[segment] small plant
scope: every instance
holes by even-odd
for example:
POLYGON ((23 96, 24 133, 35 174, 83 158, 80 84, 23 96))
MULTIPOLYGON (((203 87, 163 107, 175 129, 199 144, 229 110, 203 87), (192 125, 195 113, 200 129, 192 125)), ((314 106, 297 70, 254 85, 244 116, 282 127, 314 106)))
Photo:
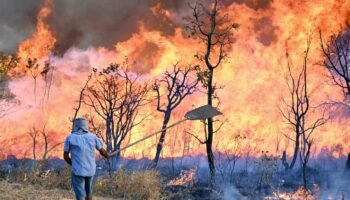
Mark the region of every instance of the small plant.
POLYGON ((254 162, 257 168, 258 174, 258 184, 257 188, 260 193, 261 191, 263 182, 265 182, 268 186, 273 187, 272 185, 272 181, 273 177, 277 174, 278 170, 278 164, 277 164, 279 159, 278 157, 267 154, 270 152, 266 151, 262 151, 262 155, 259 161, 256 161, 254 162))
POLYGON ((98 195, 105 196, 110 196, 114 198, 138 199, 142 200, 146 199, 150 200, 154 200, 161 199, 162 187, 162 183, 161 178, 158 172, 151 170, 143 171, 129 172, 125 170, 120 170, 108 178, 101 178, 96 180, 94 186, 94 190, 98 195))

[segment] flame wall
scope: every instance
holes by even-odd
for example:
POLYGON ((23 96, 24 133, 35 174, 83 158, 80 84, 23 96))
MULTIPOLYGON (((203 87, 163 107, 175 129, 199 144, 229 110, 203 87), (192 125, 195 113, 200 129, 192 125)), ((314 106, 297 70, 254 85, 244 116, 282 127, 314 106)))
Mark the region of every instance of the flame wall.
MULTIPOLYGON (((341 91, 325 76, 328 72, 318 64, 322 61, 318 36, 319 29, 327 37, 342 30, 348 25, 350 1, 327 0, 297 1, 288 0, 274 1, 248 1, 223 1, 225 7, 221 9, 233 21, 241 25, 235 32, 236 40, 229 54, 229 58, 215 73, 215 82, 224 88, 218 91, 224 116, 219 118, 228 120, 214 138, 215 150, 229 152, 236 148, 235 137, 239 134, 246 137, 242 142, 245 151, 258 156, 263 149, 279 155, 284 149, 291 153, 293 145, 283 134, 292 134, 282 117, 279 109, 283 98, 287 98, 285 45, 288 45, 292 62, 295 69, 302 64, 303 53, 306 47, 307 34, 312 34, 312 42, 309 59, 309 77, 313 106, 326 101, 343 99, 341 91)), ((169 5, 160 1, 150 7, 145 19, 137 18, 137 28, 131 32, 128 38, 114 41, 114 48, 96 45, 85 48, 79 48, 72 45, 60 55, 53 54, 56 43, 64 43, 57 30, 53 32, 47 19, 55 8, 55 3, 46 0, 38 13, 36 30, 31 37, 19 44, 18 53, 21 58, 38 57, 42 63, 49 59, 54 67, 50 98, 44 98, 45 88, 45 79, 39 76, 36 93, 34 93, 34 81, 28 73, 20 78, 13 78, 10 83, 10 89, 22 103, 1 119, 0 134, 1 149, 4 155, 31 156, 31 141, 28 133, 33 125, 40 130, 45 125, 52 144, 63 141, 70 128, 69 118, 73 115, 80 90, 93 67, 101 68, 112 62, 122 62, 126 55, 131 62, 132 71, 143 73, 149 79, 157 77, 178 61, 183 65, 199 63, 193 55, 202 52, 205 46, 199 41, 188 37, 181 28, 182 16, 191 14, 187 6, 173 6, 170 10, 169 5), (162 29, 150 26, 148 18, 153 18, 175 24, 165 30, 173 30, 169 34, 162 29)), ((346 119, 348 115, 345 109, 336 109, 328 112, 333 118, 314 133, 316 141, 313 149, 316 156, 323 149, 332 149, 336 146, 342 146, 340 153, 333 153, 337 157, 346 154, 349 150, 349 137, 346 119)), ((163 156, 181 156, 185 154, 200 154, 205 152, 204 146, 195 139, 183 133, 185 129, 203 138, 203 128, 199 122, 185 122, 187 123, 170 131, 166 138, 166 145, 163 151, 163 156)), ((142 107, 142 113, 154 113, 142 126, 135 128, 129 140, 131 142, 161 128, 162 115, 155 112, 155 104, 142 107)), ((124 156, 137 157, 153 157, 157 138, 155 137, 124 152, 124 156)), ((181 118, 185 112, 195 106, 205 104, 205 96, 201 93, 197 93, 183 102, 172 117, 172 122, 181 118)), ((88 108, 83 108, 79 114, 92 113, 88 108)), ((61 148, 57 148, 51 155, 61 155, 61 148)), ((24 62, 19 69, 25 71, 24 62)))

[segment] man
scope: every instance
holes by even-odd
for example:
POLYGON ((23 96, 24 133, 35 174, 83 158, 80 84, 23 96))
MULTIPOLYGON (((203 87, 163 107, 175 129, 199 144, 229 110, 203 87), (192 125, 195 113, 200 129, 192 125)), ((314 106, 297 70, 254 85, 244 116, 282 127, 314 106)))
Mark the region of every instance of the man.
POLYGON ((86 122, 84 118, 76 118, 73 123, 73 130, 71 134, 67 136, 64 145, 64 158, 67 163, 71 166, 72 175, 71 176, 72 186, 76 196, 76 200, 84 200, 82 199, 91 200, 92 198, 92 184, 96 169, 95 156, 95 150, 98 150, 105 158, 109 158, 110 154, 103 148, 103 144, 97 137, 97 136, 89 132, 87 126, 86 122), (69 155, 70 152, 71 158, 69 155))

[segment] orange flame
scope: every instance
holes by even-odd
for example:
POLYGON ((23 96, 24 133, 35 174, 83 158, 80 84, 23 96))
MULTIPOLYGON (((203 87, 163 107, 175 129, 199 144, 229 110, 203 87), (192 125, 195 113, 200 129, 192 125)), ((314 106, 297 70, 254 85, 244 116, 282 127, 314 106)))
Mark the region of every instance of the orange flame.
MULTIPOLYGON (((272 1, 268 9, 256 9, 243 4, 233 3, 222 10, 230 19, 240 25, 239 29, 235 32, 236 40, 230 52, 228 60, 219 67, 215 74, 215 82, 224 88, 218 91, 224 118, 229 119, 215 136, 214 141, 215 150, 229 152, 238 145, 233 141, 239 134, 245 138, 241 143, 239 152, 245 152, 250 155, 259 156, 262 150, 281 155, 283 149, 292 154, 293 144, 282 133, 293 135, 285 125, 279 110, 282 97, 288 95, 287 86, 284 79, 286 63, 285 54, 285 44, 287 43, 290 50, 290 57, 296 67, 301 64, 308 34, 312 34, 312 44, 309 59, 309 69, 310 87, 312 91, 312 102, 317 105, 329 99, 342 100, 342 94, 339 88, 330 84, 328 78, 323 75, 329 73, 323 68, 316 64, 322 62, 322 56, 318 42, 318 31, 321 29, 325 38, 343 29, 349 22, 350 1, 320 0, 304 1, 283 0, 272 1)), ((204 45, 198 40, 188 38, 181 28, 176 28, 173 35, 165 35, 158 31, 148 30, 141 20, 139 30, 126 41, 116 43, 115 50, 107 50, 103 48, 91 48, 84 50, 72 48, 61 57, 53 57, 55 68, 49 103, 42 106, 34 105, 33 83, 31 79, 26 77, 11 82, 10 89, 22 103, 18 111, 2 120, 0 131, 0 144, 8 145, 6 154, 23 155, 30 151, 31 143, 27 133, 34 124, 41 128, 45 124, 53 142, 62 142, 69 131, 70 123, 69 118, 72 114, 82 86, 92 67, 102 68, 111 62, 121 61, 126 56, 134 62, 132 70, 146 73, 151 79, 161 74, 173 64, 179 61, 182 65, 201 64, 193 55, 203 51, 204 45)), ((29 58, 45 58, 53 50, 56 40, 45 21, 52 11, 52 2, 47 0, 38 15, 37 31, 28 39, 19 45, 18 53, 24 62, 29 58)), ((162 154, 164 157, 205 154, 205 147, 194 138, 183 132, 186 130, 204 139, 202 123, 186 122, 186 124, 168 132, 162 154)), ((335 119, 315 131, 315 144, 312 149, 313 157, 326 150, 330 151, 338 146, 331 155, 338 157, 346 155, 349 150, 349 128, 342 119, 335 119)), ((152 113, 151 117, 142 126, 136 127, 128 140, 133 142, 161 128, 162 115, 156 112, 153 104, 143 107, 142 113, 152 113)), ((137 158, 144 157, 153 158, 158 137, 155 137, 123 152, 124 156, 137 158)), ((186 111, 206 103, 206 98, 202 93, 198 93, 185 100, 172 117, 172 121, 180 119, 186 111)), ((176 13, 163 9, 159 3, 151 10, 154 15, 160 14, 170 18, 176 16, 176 13)), ((37 96, 43 95, 45 80, 38 80, 37 96)), ((88 108, 83 108, 79 114, 94 113, 88 108)), ((61 148, 50 155, 61 155, 61 148)))
POLYGON ((192 169, 188 171, 181 171, 180 175, 181 176, 177 178, 169 181, 167 184, 168 185, 175 186, 173 185, 182 186, 193 186, 195 182, 196 176, 195 178, 196 173, 196 169, 192 169))
POLYGON ((52 4, 51 0, 46 0, 43 6, 40 10, 38 14, 37 19, 36 32, 28 39, 23 42, 19 45, 18 54, 20 58, 21 58, 23 62, 26 62, 28 58, 35 58, 40 59, 49 55, 51 51, 54 47, 56 40, 45 21, 50 15, 52 11, 52 4))

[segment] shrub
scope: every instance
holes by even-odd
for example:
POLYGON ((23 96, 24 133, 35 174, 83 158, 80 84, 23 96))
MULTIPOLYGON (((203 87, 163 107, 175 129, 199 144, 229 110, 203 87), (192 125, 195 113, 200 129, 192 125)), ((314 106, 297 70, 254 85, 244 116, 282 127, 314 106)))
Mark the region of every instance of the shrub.
POLYGON ((151 170, 131 172, 131 173, 124 170, 120 170, 108 178, 101 178, 96 181, 94 187, 94 192, 102 196, 111 196, 114 198, 139 199, 145 199, 154 200, 161 199, 162 187, 162 181, 160 176, 158 172, 151 170))

